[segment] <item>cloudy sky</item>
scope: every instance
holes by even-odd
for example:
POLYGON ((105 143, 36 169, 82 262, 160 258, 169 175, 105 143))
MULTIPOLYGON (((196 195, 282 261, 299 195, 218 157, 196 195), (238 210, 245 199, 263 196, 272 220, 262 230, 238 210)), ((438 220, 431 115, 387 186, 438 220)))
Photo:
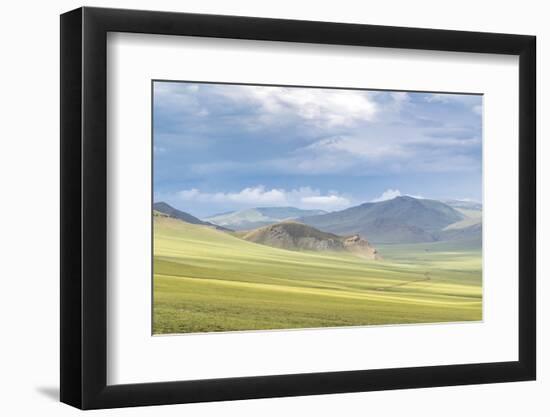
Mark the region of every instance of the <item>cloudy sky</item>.
POLYGON ((182 210, 200 217, 227 211, 253 207, 284 206, 337 210, 369 201, 379 201, 401 195, 408 195, 439 199, 446 198, 481 200, 482 96, 379 91, 232 85, 173 82, 154 82, 153 138, 154 166, 154 200, 167 202, 182 210))

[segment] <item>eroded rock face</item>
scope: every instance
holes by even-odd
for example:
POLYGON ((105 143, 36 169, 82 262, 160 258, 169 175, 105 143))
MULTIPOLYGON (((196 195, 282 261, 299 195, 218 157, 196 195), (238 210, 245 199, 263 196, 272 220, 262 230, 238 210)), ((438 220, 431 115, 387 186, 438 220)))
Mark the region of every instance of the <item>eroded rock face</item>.
POLYGON ((376 249, 377 248, 372 247, 368 241, 362 238, 356 234, 351 236, 343 238, 343 245, 347 250, 367 259, 381 259, 381 257, 376 249))
POLYGON ((357 234, 344 238, 344 243, 347 244, 354 244, 362 242, 366 242, 366 240, 362 240, 360 236, 357 234))
POLYGON ((338 236, 318 231, 308 226, 291 222, 285 222, 264 227, 253 231, 244 236, 245 239, 251 241, 285 249, 294 250, 312 250, 316 251, 329 250, 343 250, 343 244, 341 240, 338 236))
POLYGON ((380 259, 376 249, 371 246, 367 240, 363 239, 358 235, 343 237, 330 233, 323 232, 309 226, 295 222, 282 222, 276 224, 263 227, 249 232, 243 236, 244 239, 253 242, 283 249, 292 250, 323 251, 348 251, 360 257, 368 259, 380 259))

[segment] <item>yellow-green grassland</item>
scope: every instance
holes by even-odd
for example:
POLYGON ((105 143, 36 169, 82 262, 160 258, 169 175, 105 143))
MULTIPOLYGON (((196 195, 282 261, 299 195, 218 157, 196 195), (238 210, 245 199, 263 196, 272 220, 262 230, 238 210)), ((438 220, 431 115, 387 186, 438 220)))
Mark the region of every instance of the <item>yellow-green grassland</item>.
POLYGON ((207 226, 191 224, 170 217, 154 216, 154 273, 153 334, 283 329, 419 323, 474 321, 482 320, 482 292, 481 249, 468 241, 376 246, 383 259, 368 260, 343 252, 311 252, 280 249, 243 240, 237 234, 221 231, 207 226))

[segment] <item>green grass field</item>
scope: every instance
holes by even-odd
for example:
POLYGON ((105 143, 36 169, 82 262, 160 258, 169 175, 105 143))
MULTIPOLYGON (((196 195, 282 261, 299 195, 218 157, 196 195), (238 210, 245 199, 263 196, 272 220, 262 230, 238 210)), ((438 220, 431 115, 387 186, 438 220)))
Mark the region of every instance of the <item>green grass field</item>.
POLYGON ((475 244, 452 244, 448 243, 382 246, 378 248, 383 260, 369 261, 344 253, 296 252, 273 248, 245 241, 230 234, 164 217, 154 217, 154 285, 153 334, 247 330, 304 328, 482 320, 482 302, 481 251, 475 244))

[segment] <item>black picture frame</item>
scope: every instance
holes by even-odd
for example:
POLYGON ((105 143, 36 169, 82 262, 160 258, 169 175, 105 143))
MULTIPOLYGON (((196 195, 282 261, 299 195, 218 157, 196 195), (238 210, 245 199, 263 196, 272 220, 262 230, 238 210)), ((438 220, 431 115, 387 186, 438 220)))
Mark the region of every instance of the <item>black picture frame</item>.
POLYGON ((61 171, 61 401, 82 409, 90 409, 291 396, 533 380, 536 376, 536 70, 536 38, 532 36, 320 22, 83 7, 61 15, 61 171), (514 55, 519 56, 519 327, 519 361, 418 367, 232 378, 107 386, 107 180, 106 41, 108 32, 121 32, 277 41, 514 55))

